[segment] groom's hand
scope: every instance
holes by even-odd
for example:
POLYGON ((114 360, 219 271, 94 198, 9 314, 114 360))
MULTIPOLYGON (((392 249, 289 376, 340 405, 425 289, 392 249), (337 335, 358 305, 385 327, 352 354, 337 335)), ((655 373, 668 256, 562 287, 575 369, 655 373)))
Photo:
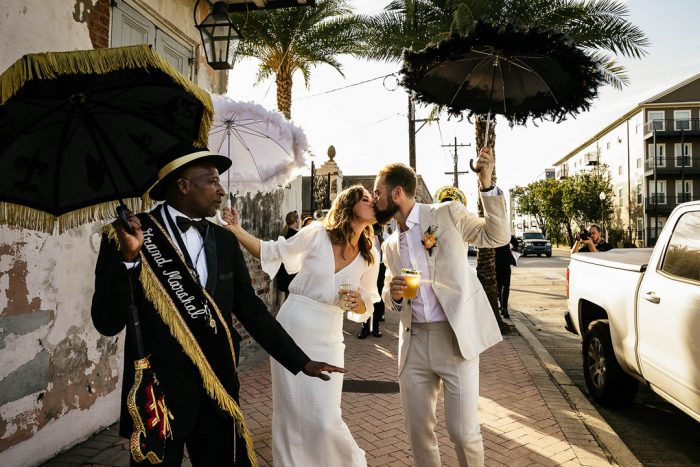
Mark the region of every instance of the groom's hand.
POLYGON ((347 370, 343 368, 334 366, 324 362, 313 361, 309 361, 304 367, 302 371, 308 376, 317 377, 325 381, 330 380, 330 376, 323 372, 331 372, 346 373, 347 370))

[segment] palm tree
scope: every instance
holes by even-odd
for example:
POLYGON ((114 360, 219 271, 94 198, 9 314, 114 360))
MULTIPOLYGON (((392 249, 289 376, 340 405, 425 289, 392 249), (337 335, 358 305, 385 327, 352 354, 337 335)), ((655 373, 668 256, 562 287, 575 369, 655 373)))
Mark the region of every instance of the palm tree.
MULTIPOLYGON (((634 58, 640 58, 645 55, 645 48, 650 44, 642 30, 627 20, 629 13, 628 7, 620 0, 394 0, 381 13, 365 20, 368 30, 364 36, 367 43, 365 55, 370 58, 391 61, 400 61, 403 48, 417 49, 445 37, 454 31, 464 34, 469 33, 475 21, 483 18, 496 25, 513 24, 522 28, 535 26, 540 28, 558 30, 568 35, 583 50, 598 62, 606 83, 620 89, 629 82, 625 69, 617 64, 615 57, 619 55, 634 58)), ((497 305, 497 293, 495 269, 495 255, 493 249, 480 248, 477 257, 477 273, 488 296, 499 324, 503 328, 497 305)), ((476 154, 483 148, 486 123, 484 116, 477 115, 475 119, 476 154)), ((490 146, 495 147, 495 125, 491 124, 489 134, 490 146)), ((479 213, 483 216, 482 206, 479 202, 479 213)))
POLYGON ((291 114, 293 76, 296 71, 301 71, 307 88, 310 82, 311 68, 320 64, 327 64, 333 67, 342 75, 342 67, 336 56, 344 54, 357 54, 360 50, 359 36, 361 23, 358 17, 352 14, 350 2, 346 0, 318 0, 315 6, 300 8, 287 8, 252 12, 246 16, 242 13, 234 16, 234 22, 244 25, 241 31, 245 39, 239 45, 238 56, 249 56, 260 60, 257 82, 261 81, 274 75, 277 88, 277 108, 290 120, 291 114))

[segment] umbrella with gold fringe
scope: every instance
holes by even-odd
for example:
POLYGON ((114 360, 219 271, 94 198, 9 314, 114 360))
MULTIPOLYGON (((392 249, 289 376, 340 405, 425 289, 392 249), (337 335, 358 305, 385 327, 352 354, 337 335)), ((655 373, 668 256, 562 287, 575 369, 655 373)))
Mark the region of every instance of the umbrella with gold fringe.
POLYGON ((178 142, 189 142, 202 147, 206 146, 213 110, 209 95, 182 75, 147 45, 69 52, 53 52, 25 55, 0 75, 0 177, 0 223, 51 232, 57 223, 60 232, 91 221, 113 217, 114 209, 122 199, 134 211, 140 210, 139 199, 156 179, 157 167, 154 156, 178 142))
MULTIPOLYGON (((114 207, 127 205, 134 211, 138 210, 139 200, 157 178, 157 156, 176 143, 187 143, 206 147, 213 111, 210 96, 175 70, 160 56, 145 45, 129 47, 71 52, 55 52, 26 55, 0 75, 0 196, 0 223, 53 233, 57 223, 60 232, 92 221, 114 217, 114 207)), ((167 407, 162 389, 143 349, 138 314, 131 298, 128 323, 136 344, 135 383, 129 393, 127 402, 134 428, 130 444, 131 455, 136 462, 160 463, 164 460, 166 442, 172 438, 171 421, 173 417, 167 407)))

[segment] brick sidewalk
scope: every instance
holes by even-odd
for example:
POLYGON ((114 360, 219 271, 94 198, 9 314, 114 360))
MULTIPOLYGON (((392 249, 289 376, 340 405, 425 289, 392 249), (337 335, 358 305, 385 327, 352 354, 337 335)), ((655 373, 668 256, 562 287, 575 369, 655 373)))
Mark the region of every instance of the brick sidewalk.
MULTIPOLYGON (((519 336, 509 336, 502 342, 482 354, 479 410, 488 466, 563 465, 567 466, 610 465, 611 461, 564 396, 525 339, 519 336)), ((404 425, 396 377, 396 364, 398 315, 389 313, 382 329, 384 337, 360 340, 355 337, 360 325, 346 321, 345 327, 347 376, 342 403, 343 414, 360 447, 366 451, 368 464, 373 467, 411 465, 411 453, 404 425), (374 389, 375 393, 360 392, 374 389)), ((241 365, 242 407, 254 439, 260 466, 272 465, 271 436, 271 392, 269 360, 261 350, 248 350, 241 365)), ((117 427, 113 426, 48 462, 45 466, 128 466, 127 444, 116 435, 117 427)), ((438 402, 438 435, 443 465, 454 466, 457 462, 445 429, 442 398, 438 402)))

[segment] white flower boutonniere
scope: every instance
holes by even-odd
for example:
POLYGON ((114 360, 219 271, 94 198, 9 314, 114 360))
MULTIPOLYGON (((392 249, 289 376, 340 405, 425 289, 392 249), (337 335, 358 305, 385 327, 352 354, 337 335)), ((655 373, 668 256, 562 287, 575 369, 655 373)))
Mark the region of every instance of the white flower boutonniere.
POLYGON ((426 250, 427 250, 430 256, 432 256, 432 249, 437 246, 437 236, 438 226, 430 225, 424 233, 423 238, 421 242, 426 250))

